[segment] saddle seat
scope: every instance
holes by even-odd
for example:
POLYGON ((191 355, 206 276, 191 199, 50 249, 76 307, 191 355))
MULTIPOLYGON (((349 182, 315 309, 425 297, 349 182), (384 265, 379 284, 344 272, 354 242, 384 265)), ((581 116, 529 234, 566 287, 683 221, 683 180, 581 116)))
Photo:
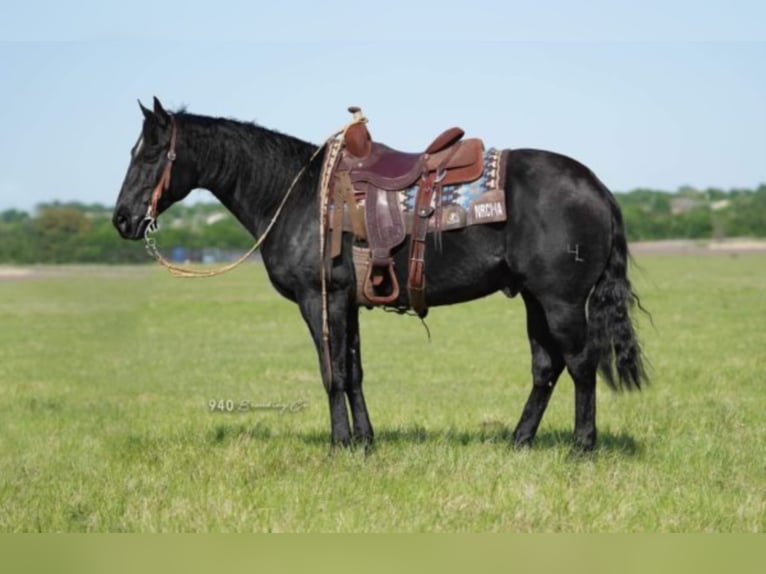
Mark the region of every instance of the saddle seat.
MULTIPOLYGON (((480 140, 472 139, 461 141, 465 131, 457 127, 447 129, 434 139, 424 152, 417 153, 403 152, 377 142, 373 142, 365 124, 358 123, 351 126, 344 135, 345 156, 342 165, 350 174, 352 183, 368 183, 380 189, 394 191, 405 189, 415 184, 420 177, 438 169, 447 170, 464 167, 477 163, 481 166, 483 146, 480 140)), ((353 107, 348 110, 355 114, 362 111, 353 107)))
POLYGON ((413 153, 401 152, 379 143, 373 143, 371 153, 365 158, 351 158, 352 162, 349 170, 353 183, 366 182, 384 190, 398 190, 406 188, 414 184, 423 173, 424 168, 423 153, 413 153))

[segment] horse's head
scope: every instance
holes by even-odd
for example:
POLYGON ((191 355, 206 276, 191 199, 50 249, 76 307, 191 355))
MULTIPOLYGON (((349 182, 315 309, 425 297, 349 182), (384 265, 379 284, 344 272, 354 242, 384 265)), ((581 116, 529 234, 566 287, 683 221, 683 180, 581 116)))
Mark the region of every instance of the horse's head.
POLYGON ((122 237, 128 239, 141 239, 149 223, 171 205, 186 196, 193 186, 191 165, 188 158, 183 158, 177 155, 179 150, 183 151, 183 146, 178 141, 178 127, 174 116, 165 110, 159 100, 155 97, 153 110, 147 109, 139 102, 144 118, 141 134, 131 151, 130 163, 117 201, 113 216, 113 222, 122 237))

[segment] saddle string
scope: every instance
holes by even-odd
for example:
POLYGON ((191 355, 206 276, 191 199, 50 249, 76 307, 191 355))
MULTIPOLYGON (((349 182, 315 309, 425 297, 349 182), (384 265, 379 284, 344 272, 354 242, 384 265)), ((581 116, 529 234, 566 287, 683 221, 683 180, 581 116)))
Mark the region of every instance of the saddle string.
POLYGON ((430 329, 425 319, 419 316, 416 312, 409 309, 404 309, 396 307, 389 307, 383 306, 379 308, 384 312, 389 313, 393 313, 410 317, 418 318, 426 332, 429 344, 432 341, 430 329))

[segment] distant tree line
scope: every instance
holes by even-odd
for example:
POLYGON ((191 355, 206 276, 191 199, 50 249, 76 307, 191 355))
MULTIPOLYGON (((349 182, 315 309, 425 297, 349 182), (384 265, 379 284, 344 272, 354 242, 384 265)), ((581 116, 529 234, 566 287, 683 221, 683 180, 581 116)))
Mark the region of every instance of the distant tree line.
MULTIPOLYGON (((0 263, 26 264, 31 263, 129 263, 150 261, 142 241, 124 241, 112 225, 112 208, 98 204, 64 203, 56 202, 37 206, 33 214, 13 209, 0 212, 0 263)), ((174 206, 161 216, 161 231, 158 236, 158 242, 163 251, 168 253, 181 246, 189 253, 199 255, 205 248, 214 248, 219 252, 243 252, 251 246, 253 239, 238 222, 217 204, 199 204, 188 207, 181 205, 174 206)))
POLYGON ((645 189, 639 189, 616 195, 622 209, 629 240, 688 239, 721 239, 729 237, 766 237, 766 183, 755 189, 734 189, 726 191, 714 188, 699 190, 684 186, 674 193, 645 189))
MULTIPOLYGON (((0 263, 26 264, 33 263, 128 263, 149 261, 142 242, 125 241, 120 238, 111 223, 112 208, 98 204, 66 203, 55 202, 38 205, 33 213, 12 209, 0 212, 0 263)), ((766 237, 766 183, 755 189, 696 189, 686 186, 673 193, 657 190, 641 189, 615 194, 622 208, 629 240, 690 239, 720 239, 730 237, 766 237)), ((222 253, 242 252, 252 245, 253 239, 245 229, 217 203, 201 203, 188 206, 177 204, 163 214, 158 242, 165 253, 182 251, 197 257, 207 249, 222 253)))

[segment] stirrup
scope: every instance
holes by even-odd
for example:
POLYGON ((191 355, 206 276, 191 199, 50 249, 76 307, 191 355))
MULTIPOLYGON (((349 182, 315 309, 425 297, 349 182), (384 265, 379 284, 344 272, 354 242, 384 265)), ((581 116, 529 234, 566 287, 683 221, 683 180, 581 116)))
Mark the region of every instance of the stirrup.
MULTIPOLYGON (((374 304, 384 305, 394 302, 399 296, 400 290, 398 281, 395 274, 393 260, 390 260, 387 269, 392 284, 391 291, 388 295, 377 295, 374 291, 372 274, 374 267, 372 261, 369 262, 365 279, 363 285, 363 293, 367 300, 374 304)), ((383 277, 381 276, 375 284, 382 282, 383 277)))

